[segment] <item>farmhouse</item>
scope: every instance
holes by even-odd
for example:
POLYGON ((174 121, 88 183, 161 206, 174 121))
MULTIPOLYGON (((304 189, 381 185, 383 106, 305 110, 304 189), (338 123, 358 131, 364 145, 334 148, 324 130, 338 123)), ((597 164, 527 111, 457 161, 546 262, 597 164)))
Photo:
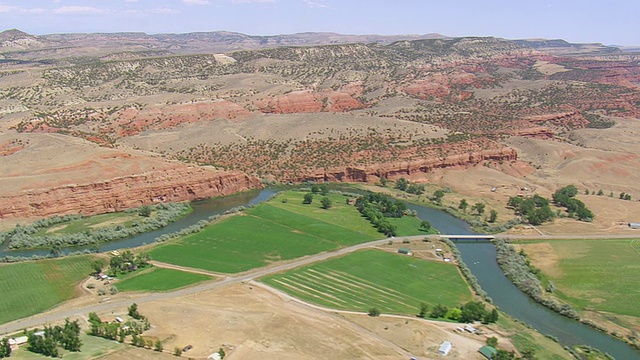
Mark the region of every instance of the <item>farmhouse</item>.
POLYGON ((411 249, 407 248, 399 248, 397 252, 397 253, 402 254, 409 255, 409 256, 413 255, 411 249))
POLYGON ((629 222, 628 224, 629 228, 634 229, 640 229, 640 222, 629 222))
POLYGON ((497 349, 491 346, 487 345, 485 345, 479 349, 479 352, 486 358, 490 360, 494 358, 497 353, 497 349))
POLYGON ((448 341, 443 341, 439 348, 438 353, 444 356, 448 355, 452 348, 452 343, 448 341))
POLYGON ((17 350, 19 346, 24 344, 27 343, 28 339, 28 337, 26 336, 19 336, 21 337, 12 338, 8 340, 10 346, 12 350, 17 350))

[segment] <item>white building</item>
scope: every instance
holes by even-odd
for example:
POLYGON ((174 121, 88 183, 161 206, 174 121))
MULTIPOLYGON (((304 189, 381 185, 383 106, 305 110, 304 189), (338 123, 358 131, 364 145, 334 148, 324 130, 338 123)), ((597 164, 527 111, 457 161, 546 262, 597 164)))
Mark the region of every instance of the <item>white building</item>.
POLYGON ((452 343, 448 341, 443 341, 439 348, 438 353, 444 356, 448 355, 452 348, 452 343))

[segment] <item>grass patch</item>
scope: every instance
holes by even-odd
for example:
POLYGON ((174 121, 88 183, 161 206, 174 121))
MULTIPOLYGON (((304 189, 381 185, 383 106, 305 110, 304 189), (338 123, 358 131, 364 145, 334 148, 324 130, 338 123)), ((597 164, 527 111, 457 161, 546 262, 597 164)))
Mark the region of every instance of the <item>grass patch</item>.
POLYGON ((313 204, 302 205, 304 193, 295 191, 287 191, 268 202, 246 210, 242 213, 225 219, 204 229, 199 233, 187 236, 174 242, 155 247, 150 253, 151 257, 156 260, 183 266, 225 273, 236 273, 263 266, 276 261, 287 260, 377 239, 384 238, 357 211, 355 207, 346 205, 346 198, 336 194, 329 195, 335 205, 327 210, 320 208, 320 195, 316 196, 313 204))
POLYGON ((364 250, 317 264, 260 279, 267 284, 308 302, 331 308, 366 312, 374 306, 383 313, 388 313, 414 315, 418 313, 420 304, 424 302, 431 306, 442 304, 449 306, 456 306, 472 299, 472 294, 455 266, 423 260, 377 250, 364 250))
POLYGON ((508 333, 508 336, 512 341, 515 347, 520 351, 527 349, 533 349, 535 352, 535 359, 541 359, 559 360, 572 358, 568 351, 565 350, 562 345, 532 329, 527 327, 511 318, 502 312, 496 324, 499 328, 508 333))
MULTIPOLYGON (((65 350, 60 347, 58 348, 62 356, 66 360, 79 360, 100 358, 108 354, 125 349, 127 345, 114 341, 88 335, 81 331, 80 338, 83 344, 80 352, 70 352, 65 350)), ((26 344, 16 351, 12 353, 10 358, 33 360, 51 359, 42 355, 33 353, 27 350, 26 344)))
POLYGON ((212 277, 205 275, 186 272, 172 269, 160 268, 153 268, 148 271, 145 271, 133 276, 128 277, 117 283, 116 285, 119 291, 146 291, 155 292, 168 291, 205 281, 212 280, 212 277))
POLYGON ((91 262, 96 258, 93 256, 75 256, 64 258, 25 262, 0 266, 0 320, 0 324, 42 312, 66 300, 73 298, 75 294, 75 286, 92 272, 91 262))
POLYGON ((147 218, 141 217, 136 213, 119 212, 96 215, 52 226, 36 233, 32 236, 39 236, 51 234, 70 234, 88 231, 92 231, 96 229, 115 225, 119 225, 125 227, 130 227, 135 223, 143 222, 147 218))
POLYGON ((640 289, 637 285, 637 275, 640 271, 640 253, 634 247, 638 240, 621 239, 603 240, 553 240, 544 242, 550 244, 559 260, 554 264, 557 268, 552 275, 544 272, 546 267, 535 265, 544 259, 536 258, 536 253, 527 251, 527 242, 523 244, 525 251, 531 257, 533 265, 542 270, 544 280, 547 284, 550 279, 557 289, 554 293, 557 297, 568 302, 578 310, 589 310, 602 311, 631 316, 640 317, 640 309, 637 305, 640 301, 640 289))

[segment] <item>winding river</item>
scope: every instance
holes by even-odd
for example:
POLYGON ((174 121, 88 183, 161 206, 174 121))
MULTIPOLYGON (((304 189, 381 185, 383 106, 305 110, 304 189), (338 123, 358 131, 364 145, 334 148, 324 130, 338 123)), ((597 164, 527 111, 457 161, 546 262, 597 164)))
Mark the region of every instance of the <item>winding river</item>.
MULTIPOLYGON (((586 344, 608 353, 619 360, 640 359, 640 352, 621 341, 576 321, 560 315, 532 301, 508 280, 499 267, 496 261, 496 250, 490 242, 482 241, 455 241, 463 259, 482 287, 501 310, 541 332, 556 337, 562 345, 586 344)), ((162 229, 101 245, 99 249, 101 252, 140 246, 151 243, 160 235, 174 232, 217 214, 221 214, 235 207, 256 204, 265 200, 278 191, 277 189, 265 189, 246 192, 226 197, 199 201, 192 203, 193 211, 186 216, 162 229)), ((442 211, 413 204, 407 204, 410 209, 415 210, 422 220, 427 220, 443 234, 466 235, 475 235, 467 223, 442 211)), ((49 250, 8 251, 0 247, 0 258, 6 255, 19 256, 46 255, 49 250)), ((68 252, 69 248, 62 251, 68 252)))

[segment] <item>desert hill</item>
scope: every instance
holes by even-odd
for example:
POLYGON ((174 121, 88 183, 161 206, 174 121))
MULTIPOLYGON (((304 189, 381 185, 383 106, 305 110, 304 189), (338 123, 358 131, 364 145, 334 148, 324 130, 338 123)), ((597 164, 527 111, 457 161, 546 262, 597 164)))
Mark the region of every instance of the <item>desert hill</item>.
MULTIPOLYGON (((187 163, 191 170, 204 165, 269 181, 376 181, 381 178, 410 177, 415 180, 438 169, 456 169, 512 163, 529 170, 506 173, 515 182, 526 182, 551 190, 560 184, 575 183, 640 194, 634 174, 635 161, 618 161, 621 170, 599 173, 603 168, 592 164, 608 157, 601 152, 606 151, 618 160, 638 152, 627 129, 633 129, 640 113, 640 61, 635 54, 599 44, 571 44, 561 40, 510 40, 488 37, 451 38, 440 36, 353 36, 324 33, 310 33, 262 37, 226 32, 150 35, 144 33, 31 35, 12 30, 0 33, 2 43, 15 44, 0 51, 0 127, 4 157, 1 181, 43 191, 77 182, 46 157, 37 155, 48 148, 35 146, 45 134, 54 134, 60 143, 83 140, 87 154, 115 151, 152 162, 187 163), (545 156, 547 143, 552 150, 559 145, 598 149, 593 151, 572 151, 575 156, 558 165, 545 156), (10 171, 8 164, 27 162, 51 175, 52 183, 10 171), (573 178, 590 173, 577 171, 583 164, 599 174, 591 179, 573 178), (615 146, 621 138, 630 146, 615 146)), ((100 165, 86 167, 93 175, 87 183, 138 175, 133 172, 121 174, 100 165)), ((79 169, 95 162, 69 154, 70 166, 79 169)), ((37 210, 26 209, 0 213, 6 217, 38 215, 37 210)), ((21 189, 7 185, 0 196, 18 196, 21 189)), ((148 193, 137 202, 144 203, 155 197, 148 193)), ((257 186, 257 180, 246 180, 246 186, 257 186)))

